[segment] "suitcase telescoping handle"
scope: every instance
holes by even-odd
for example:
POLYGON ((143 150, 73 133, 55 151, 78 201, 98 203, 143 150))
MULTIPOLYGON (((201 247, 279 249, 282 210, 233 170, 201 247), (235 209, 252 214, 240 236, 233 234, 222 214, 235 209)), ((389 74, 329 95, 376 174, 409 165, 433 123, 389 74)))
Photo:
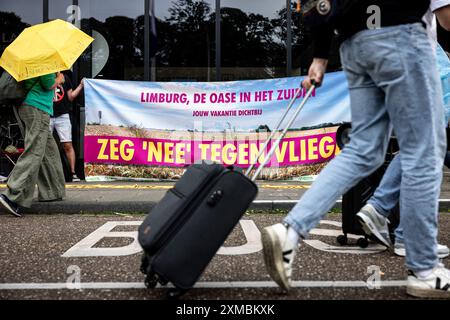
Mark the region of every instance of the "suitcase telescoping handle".
MULTIPOLYGON (((319 86, 313 79, 312 81, 312 85, 308 91, 297 109, 282 132, 275 141, 267 155, 264 159, 263 163, 259 166, 254 174, 250 180, 255 181, 269 160, 270 160, 281 141, 285 136, 287 132, 294 122, 300 112, 312 94, 315 88, 319 86)), ((297 99, 297 97, 300 92, 302 88, 300 86, 296 92, 294 96, 290 102, 287 109, 282 116, 278 123, 276 127, 272 132, 269 138, 268 138, 256 157, 247 170, 245 175, 248 177, 251 171, 256 165, 259 159, 266 149, 270 141, 273 139, 280 128, 287 115, 297 99)))

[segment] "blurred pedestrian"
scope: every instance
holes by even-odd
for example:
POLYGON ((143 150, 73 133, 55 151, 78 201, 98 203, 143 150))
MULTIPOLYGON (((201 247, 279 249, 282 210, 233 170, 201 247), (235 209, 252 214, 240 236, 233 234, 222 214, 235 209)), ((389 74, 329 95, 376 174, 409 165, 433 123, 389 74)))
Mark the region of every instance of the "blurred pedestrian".
POLYGON ((0 196, 0 203, 13 215, 20 217, 22 207, 27 208, 31 207, 36 183, 38 185, 38 201, 50 201, 61 200, 65 195, 65 182, 62 165, 57 145, 49 130, 50 117, 53 113, 53 104, 54 88, 64 83, 64 75, 60 73, 56 74, 52 73, 23 81, 25 88, 28 92, 24 101, 18 108, 18 114, 24 125, 25 132, 24 143, 24 149, 9 177, 6 190, 0 196))

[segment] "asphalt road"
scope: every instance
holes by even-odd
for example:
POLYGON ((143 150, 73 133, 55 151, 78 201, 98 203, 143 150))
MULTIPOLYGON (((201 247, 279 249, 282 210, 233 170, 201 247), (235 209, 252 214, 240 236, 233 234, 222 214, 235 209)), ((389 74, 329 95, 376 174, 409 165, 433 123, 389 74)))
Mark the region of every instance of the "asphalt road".
MULTIPOLYGON (((30 215, 20 218, 0 214, 0 299, 140 299, 162 299, 166 297, 167 288, 145 289, 143 285, 144 276, 139 272, 140 252, 134 238, 138 227, 144 216, 102 215, 30 215)), ((368 249, 361 249, 355 245, 356 238, 346 247, 337 247, 335 236, 339 234, 340 214, 329 214, 312 234, 309 242, 302 245, 296 258, 293 278, 295 287, 287 295, 277 288, 265 271, 259 239, 259 230, 266 226, 281 221, 282 215, 245 215, 208 267, 196 287, 183 296, 183 300, 243 300, 346 299, 411 299, 405 292, 406 271, 401 257, 397 257, 375 244, 371 244, 368 249)), ((450 246, 450 213, 441 213, 440 218, 440 242, 450 246)), ((449 261, 445 258, 444 263, 449 267, 449 261)))
MULTIPOLYGON (((117 181, 113 182, 91 182, 71 183, 66 185, 66 196, 64 201, 48 202, 42 202, 34 201, 32 207, 24 212, 28 214, 50 213, 54 214, 61 213, 67 214, 117 212, 147 213, 164 195, 175 184, 171 182, 126 182, 117 181)), ((250 209, 272 210, 277 209, 289 209, 293 207, 304 192, 310 188, 310 183, 295 181, 258 181, 259 192, 257 197, 250 209)), ((450 211, 450 172, 445 172, 440 195, 440 211, 450 211)), ((7 186, 0 183, 0 194, 7 186)), ((342 205, 338 201, 334 207, 338 208, 342 205)), ((5 211, 0 206, 0 214, 5 211)), ((37 189, 34 196, 37 198, 37 189)))

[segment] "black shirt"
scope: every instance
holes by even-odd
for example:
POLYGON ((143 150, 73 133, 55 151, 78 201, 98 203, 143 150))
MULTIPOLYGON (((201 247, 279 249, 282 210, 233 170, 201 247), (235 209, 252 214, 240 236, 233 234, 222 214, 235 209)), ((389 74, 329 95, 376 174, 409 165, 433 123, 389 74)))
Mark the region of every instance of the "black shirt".
POLYGON ((64 114, 72 112, 72 102, 69 101, 67 92, 73 89, 72 83, 70 79, 67 75, 64 75, 65 79, 64 84, 58 86, 55 90, 54 98, 53 103, 53 117, 58 117, 64 114))
POLYGON ((328 58, 332 38, 335 29, 341 42, 359 32, 368 28, 367 21, 373 14, 373 12, 367 13, 369 6, 375 5, 380 8, 380 17, 381 27, 384 27, 421 22, 423 17, 430 6, 430 0, 345 0, 341 2, 350 3, 349 8, 340 16, 336 18, 333 22, 316 29, 314 33, 314 40, 315 46, 314 57, 319 58, 328 58))

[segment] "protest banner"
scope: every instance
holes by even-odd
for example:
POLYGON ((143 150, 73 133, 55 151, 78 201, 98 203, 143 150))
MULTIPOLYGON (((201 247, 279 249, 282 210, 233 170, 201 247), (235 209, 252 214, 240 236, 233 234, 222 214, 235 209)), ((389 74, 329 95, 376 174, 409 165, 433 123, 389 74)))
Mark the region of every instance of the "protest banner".
MULTIPOLYGON (((87 79, 85 85, 86 114, 85 147, 86 172, 88 177, 110 176, 140 178, 177 178, 186 166, 202 160, 212 161, 247 168, 254 159, 291 99, 295 96, 299 104, 306 91, 299 88, 301 77, 276 79, 226 82, 192 83, 187 82, 171 83, 100 80, 87 79)), ((324 86, 315 91, 286 137, 280 144, 269 163, 266 173, 267 178, 290 178, 306 172, 298 168, 314 165, 311 171, 317 171, 317 166, 331 159, 339 152, 335 139, 336 129, 339 124, 350 121, 349 101, 347 83, 342 72, 327 74, 324 86)), ((258 162, 263 162, 264 156, 258 162)))

